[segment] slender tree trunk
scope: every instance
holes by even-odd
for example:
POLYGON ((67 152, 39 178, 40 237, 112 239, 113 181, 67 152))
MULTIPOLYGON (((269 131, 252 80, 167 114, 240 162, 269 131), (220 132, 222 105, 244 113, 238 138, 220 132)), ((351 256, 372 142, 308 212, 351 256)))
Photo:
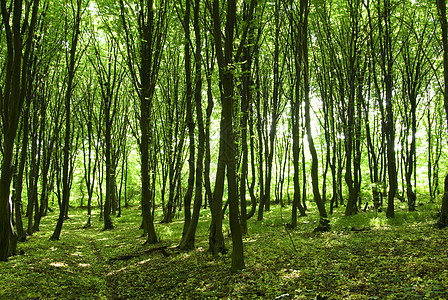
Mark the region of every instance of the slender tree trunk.
MULTIPOLYGON (((27 68, 33 42, 34 31, 36 22, 39 5, 39 1, 33 2, 33 6, 31 11, 31 20, 22 18, 23 0, 15 0, 9 4, 6 0, 1 0, 0 5, 1 13, 6 37, 7 53, 7 59, 4 86, 1 98, 1 113, 4 121, 2 130, 3 134, 3 159, 0 174, 0 261, 6 261, 10 254, 10 250, 16 250, 9 247, 10 239, 18 240, 12 224, 12 206, 10 198, 10 186, 13 174, 14 146, 19 120, 24 102, 27 85, 27 68), (28 36, 25 37, 21 35, 21 21, 26 22, 28 26, 28 36), (10 14, 9 7, 12 7, 12 24, 10 24, 10 14), (25 51, 23 52, 23 42, 24 40, 25 51)), ((27 10, 32 8, 28 5, 27 10)))
MULTIPOLYGON (((356 97, 357 76, 359 72, 358 67, 359 55, 357 52, 359 51, 357 42, 358 40, 358 20, 359 16, 358 12, 360 3, 359 1, 348 2, 350 16, 349 41, 348 47, 350 48, 346 57, 348 66, 347 74, 348 80, 347 88, 341 89, 348 93, 348 103, 343 112, 345 142, 346 162, 346 168, 345 179, 349 192, 345 215, 352 215, 358 212, 357 202, 358 198, 357 179, 357 174, 356 149, 357 138, 356 134, 357 128, 355 119, 356 97)), ((343 80, 341 80, 341 84, 343 84, 343 80)), ((345 97, 343 94, 341 98, 345 97)))
POLYGON ((257 124, 258 146, 258 167, 259 189, 259 203, 257 219, 259 221, 263 220, 264 206, 264 171, 263 164, 264 166, 263 147, 263 130, 261 104, 261 94, 260 89, 261 85, 260 78, 259 48, 260 46, 256 45, 255 56, 256 77, 256 81, 255 86, 257 87, 256 91, 256 106, 257 124))
POLYGON ((210 134, 211 118, 213 110, 214 104, 213 96, 212 91, 212 78, 214 67, 215 62, 214 55, 214 45, 213 38, 207 38, 208 34, 205 38, 205 50, 206 66, 207 96, 206 120, 205 123, 205 147, 204 170, 204 183, 205 187, 206 199, 204 206, 211 203, 213 197, 213 193, 211 188, 210 175, 211 154, 210 143, 210 134), (209 42, 212 45, 208 45, 209 42))
POLYGON ((300 157, 299 159, 300 148, 299 137, 298 130, 299 132, 297 117, 297 113, 296 111, 298 106, 295 101, 294 103, 291 103, 291 117, 292 127, 293 147, 292 145, 293 153, 293 164, 294 170, 293 177, 294 191, 293 196, 292 209, 291 226, 294 227, 297 225, 297 210, 299 208, 301 216, 305 216, 306 214, 304 209, 301 203, 300 194, 301 196, 301 189, 299 179, 300 170, 299 165, 300 157))
POLYGON ((219 75, 222 86, 221 101, 222 99, 222 116, 220 145, 222 152, 222 157, 227 167, 228 195, 229 209, 229 220, 232 237, 232 262, 231 271, 238 271, 245 267, 243 250, 242 235, 239 219, 239 214, 238 191, 236 176, 236 166, 234 152, 233 112, 234 82, 233 73, 227 68, 234 63, 233 61, 234 32, 236 20, 236 0, 231 0, 227 1, 227 11, 225 30, 225 41, 224 50, 222 47, 221 33, 220 8, 218 0, 214 0, 213 5, 214 34, 218 65, 219 67, 219 75))
POLYGON ((186 103, 186 124, 188 129, 189 143, 189 159, 188 157, 189 173, 187 189, 184 198, 184 217, 183 236, 185 236, 189 226, 191 218, 191 202, 194 190, 195 174, 195 147, 194 134, 195 126, 193 118, 193 107, 192 102, 193 94, 192 90, 191 71, 190 37, 190 14, 191 0, 186 1, 184 20, 183 19, 185 34, 184 50, 185 68, 186 103))
MULTIPOLYGON (((448 124, 448 24, 446 14, 446 0, 436 0, 437 7, 441 26, 442 34, 443 55, 444 79, 444 90, 443 92, 444 100, 445 116, 448 124)), ((439 221, 438 220, 439 227, 444 228, 448 226, 448 173, 445 178, 444 194, 442 199, 442 203, 439 221)))
POLYGON ((77 0, 76 16, 74 16, 74 26, 69 55, 68 78, 67 89, 65 95, 65 133, 63 153, 63 176, 62 180, 63 182, 62 201, 58 221, 55 230, 49 240, 59 240, 66 212, 68 209, 70 193, 69 178, 69 164, 71 144, 71 99, 73 91, 73 81, 76 70, 75 65, 76 60, 75 58, 80 31, 81 13, 81 0, 77 0))
MULTIPOLYGON (((104 101, 105 131, 105 153, 106 175, 106 195, 104 205, 104 230, 108 230, 113 228, 113 225, 111 217, 112 199, 115 191, 112 178, 113 176, 113 170, 111 158, 112 142, 111 128, 112 124, 111 120, 110 111, 111 101, 109 93, 105 93, 104 101)), ((110 89, 107 86, 106 89, 110 89)))
POLYGON ((202 191, 203 165, 205 149, 205 134, 202 109, 202 68, 201 35, 199 23, 199 15, 200 5, 199 0, 195 0, 194 5, 194 20, 193 24, 195 33, 195 84, 194 96, 198 129, 198 154, 196 164, 196 178, 195 193, 192 218, 191 219, 185 235, 184 235, 180 244, 180 249, 193 249, 194 247, 195 233, 199 218, 200 211, 202 203, 202 191))
MULTIPOLYGON (((222 206, 222 200, 224 189, 225 175, 225 171, 226 165, 223 156, 223 142, 220 137, 219 147, 219 151, 213 196, 211 200, 210 207, 212 216, 209 235, 209 251, 214 255, 227 252, 224 242, 224 238, 222 230, 222 213, 223 215, 222 206)), ((220 132, 220 136, 223 137, 224 131, 223 121, 221 117, 220 132)))
POLYGON ((433 146, 432 143, 432 128, 431 111, 429 108, 427 111, 427 147, 428 151, 427 164, 427 168, 429 192, 431 202, 434 200, 435 196, 433 193, 432 170, 432 156, 433 158, 432 151, 433 146))
POLYGON ((20 161, 18 166, 16 166, 18 172, 17 177, 16 185, 14 186, 15 190, 15 204, 17 228, 17 234, 20 239, 25 238, 25 233, 23 229, 21 212, 22 200, 23 182, 25 167, 27 156, 28 143, 29 139, 28 133, 29 125, 29 111, 30 103, 29 103, 31 99, 27 99, 27 103, 23 113, 22 121, 23 123, 23 134, 20 155, 20 161), (20 226, 18 225, 20 221, 20 226))
POLYGON ((321 219, 319 226, 328 225, 328 221, 322 221, 327 218, 327 213, 323 202, 321 196, 319 187, 318 160, 317 152, 315 147, 311 129, 310 106, 310 99, 309 95, 310 93, 308 51, 308 21, 309 5, 308 0, 300 0, 300 15, 302 19, 300 31, 301 43, 301 55, 303 55, 303 70, 305 109, 305 124, 309 149, 312 157, 312 161, 311 174, 314 198, 315 201, 318 208, 321 219))
POLYGON ((397 190, 398 184, 396 163, 395 142, 395 130, 393 104, 393 79, 392 75, 393 65, 392 49, 391 24, 391 18, 390 14, 391 10, 391 5, 390 0, 383 0, 383 10, 379 19, 380 43, 380 53, 382 58, 382 62, 381 66, 384 78, 385 94, 385 99, 386 106, 385 110, 386 114, 384 122, 384 128, 386 139, 386 143, 387 171, 389 184, 388 199, 388 203, 386 213, 387 218, 394 218, 394 200, 397 190))
MULTIPOLYGON (((292 211, 291 226, 294 227, 297 225, 297 208, 300 212, 300 216, 306 216, 306 207, 301 204, 301 189, 299 177, 300 173, 300 154, 301 150, 300 135, 300 124, 301 116, 300 100, 302 96, 302 85, 303 81, 302 79, 301 52, 299 39, 300 33, 297 28, 294 13, 291 11, 289 15, 290 30, 291 38, 294 42, 292 49, 294 58, 295 84, 294 91, 294 95, 291 95, 290 107, 291 113, 292 142, 293 160, 293 167, 294 171, 293 176, 293 183, 294 187, 292 207, 292 211)), ((290 83, 294 85, 294 81, 290 83)), ((302 185, 306 185, 304 181, 302 185)), ((292 5, 292 0, 291 0, 290 5, 292 5)))
MULTIPOLYGON (((41 189, 40 206, 36 206, 36 209, 34 223, 34 232, 40 231, 40 223, 41 219, 44 214, 45 210, 48 205, 48 197, 47 193, 48 187, 47 188, 48 180, 49 164, 46 160, 46 154, 47 150, 45 147, 46 138, 45 137, 45 128, 47 112, 47 108, 46 99, 43 97, 41 97, 40 106, 40 121, 39 141, 40 139, 38 152, 43 154, 39 156, 39 161, 38 165, 41 165, 40 161, 42 158, 42 180, 41 189)), ((38 195, 36 191, 36 200, 37 202, 38 195)), ((36 187, 37 185, 37 178, 36 180, 36 187)))
POLYGON ((275 145, 277 126, 279 111, 279 88, 280 84, 279 63, 279 46, 280 29, 281 25, 279 16, 280 12, 280 1, 276 0, 275 4, 274 21, 276 26, 274 36, 273 79, 273 89, 271 111, 271 120, 269 134, 269 144, 265 146, 267 150, 266 153, 267 158, 266 167, 266 172, 265 189, 263 203, 265 210, 270 211, 271 193, 271 186, 273 167, 273 160, 275 149, 275 145))
POLYGON ((167 1, 161 1, 157 11, 154 9, 156 5, 153 0, 149 0, 145 2, 141 2, 138 9, 139 37, 139 43, 140 61, 133 61, 133 53, 134 46, 127 19, 126 11, 124 1, 120 0, 121 20, 124 27, 128 59, 128 65, 134 85, 138 93, 140 102, 140 130, 141 136, 140 140, 141 160, 142 209, 144 233, 147 237, 146 243, 150 244, 158 242, 155 230, 153 215, 154 191, 155 187, 151 187, 154 177, 156 160, 155 149, 153 138, 153 98, 160 65, 161 58, 165 40, 167 28, 167 1), (138 72, 134 69, 135 64, 139 65, 138 72))
MULTIPOLYGON (((302 142, 301 150, 299 154, 301 153, 302 165, 301 163, 302 169, 302 207, 303 205, 305 212, 307 209, 307 205, 306 203, 308 199, 307 198, 307 187, 308 183, 307 177, 309 176, 307 170, 307 161, 305 156, 304 143, 303 143, 305 136, 306 128, 302 130, 301 138, 300 139, 302 142)), ((304 120, 302 120, 303 127, 305 123, 304 120)))
POLYGON ((249 105, 249 128, 250 138, 249 138, 251 158, 251 169, 252 175, 251 182, 248 188, 251 200, 251 209, 247 215, 246 218, 247 220, 254 216, 255 214, 257 204, 257 200, 255 194, 255 187, 257 175, 256 177, 255 155, 255 134, 253 128, 252 105, 249 105))
POLYGON ((38 153, 37 144, 37 126, 38 122, 36 103, 33 103, 33 115, 32 119, 30 139, 31 143, 31 147, 28 177, 29 175, 29 184, 27 193, 28 197, 28 201, 27 214, 28 218, 27 235, 32 235, 34 231, 33 223, 34 219, 33 210, 37 214, 38 207, 37 186, 38 168, 37 151, 38 153))
MULTIPOLYGON (((247 138, 248 122, 249 115, 248 114, 252 95, 250 83, 251 83, 252 59, 251 51, 253 47, 245 47, 243 51, 243 58, 245 62, 242 66, 242 86, 241 109, 241 148, 242 156, 239 192, 240 193, 241 215, 241 229, 243 234, 247 234, 247 221, 248 217, 247 212, 246 189, 246 185, 248 169, 248 140, 247 138)), ((245 22, 251 22, 251 17, 249 12, 249 8, 246 2, 244 4, 244 13, 243 18, 245 22)), ((250 29, 250 39, 252 39, 253 31, 254 30, 250 29)))

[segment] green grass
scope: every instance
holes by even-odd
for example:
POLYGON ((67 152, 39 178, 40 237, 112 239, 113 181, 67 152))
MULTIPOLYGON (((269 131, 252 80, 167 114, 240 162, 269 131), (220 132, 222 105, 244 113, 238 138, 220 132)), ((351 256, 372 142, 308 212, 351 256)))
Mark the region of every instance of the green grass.
MULTIPOLYGON (((288 299, 311 299, 319 295, 333 299, 448 299, 448 250, 447 231, 433 228, 437 205, 427 204, 419 207, 417 212, 408 212, 399 202, 395 219, 387 219, 383 213, 367 212, 344 218, 341 207, 331 218, 331 232, 313 233, 319 219, 315 208, 311 207, 307 217, 299 219, 297 229, 287 229, 284 225, 290 219, 290 209, 274 205, 261 223, 252 219, 248 221, 249 233, 244 239, 246 269, 238 273, 230 273, 231 253, 214 257, 207 253, 210 212, 203 211, 197 233, 196 250, 185 252, 176 249, 182 230, 182 219, 177 219, 171 224, 155 224, 161 242, 157 245, 144 246, 140 231, 141 216, 138 208, 124 209, 122 218, 114 218, 115 229, 104 232, 96 214, 91 228, 83 229, 87 218, 85 210, 73 209, 70 213, 70 219, 65 221, 60 241, 49 241, 58 216, 54 213, 42 220, 41 231, 28 238, 27 242, 19 244, 19 250, 24 250, 24 255, 13 257, 6 263, 0 263, 0 299, 202 299, 206 298, 243 299, 274 299, 279 296, 288 299), (167 246, 168 258, 160 250, 126 260, 109 260, 120 256, 139 253, 162 245, 167 246)), ((231 249, 228 225, 225 221, 224 232, 229 249, 231 249)))

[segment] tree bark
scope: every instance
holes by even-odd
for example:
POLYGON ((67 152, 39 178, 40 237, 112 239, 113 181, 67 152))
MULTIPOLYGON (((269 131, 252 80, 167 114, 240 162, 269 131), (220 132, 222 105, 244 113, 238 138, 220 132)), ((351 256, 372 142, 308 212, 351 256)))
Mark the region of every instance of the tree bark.
POLYGON ((182 236, 185 236, 191 220, 191 202, 194 190, 195 174, 195 143, 194 134, 195 126, 193 118, 193 107, 192 102, 193 94, 192 90, 191 71, 190 35, 190 14, 191 0, 186 0, 186 6, 183 24, 185 33, 184 50, 185 69, 186 105, 186 120, 185 122, 188 129, 189 143, 189 156, 188 161, 189 169, 189 173, 187 189, 184 198, 184 223, 182 236))
MULTIPOLYGON (((229 215, 229 220, 232 237, 232 264, 231 269, 233 272, 241 270, 245 267, 243 250, 242 235, 239 219, 239 213, 238 192, 236 176, 236 166, 234 152, 233 110, 234 84, 233 71, 232 73, 233 63, 234 30, 236 21, 236 0, 231 0, 227 1, 225 33, 225 42, 223 50, 221 36, 221 17, 219 4, 219 0, 213 0, 214 37, 219 71, 220 82, 222 89, 221 93, 222 109, 220 148, 222 151, 222 158, 227 168, 229 215)), ((215 211, 215 216, 221 217, 215 211)), ((245 43, 242 39, 241 43, 245 43)))
POLYGON ((1 96, 1 111, 3 124, 3 160, 0 173, 0 261, 6 261, 10 253, 9 245, 10 239, 16 236, 12 223, 12 207, 10 197, 10 187, 13 171, 14 144, 27 87, 27 68, 33 42, 34 31, 38 13, 39 1, 35 1, 32 8, 26 7, 32 11, 31 20, 22 18, 22 0, 16 0, 11 3, 12 13, 12 24, 10 24, 9 2, 2 0, 0 6, 6 38, 7 52, 7 59, 4 86, 4 90, 1 96), (25 22, 29 27, 26 39, 20 33, 21 21, 25 22), (23 52, 22 38, 24 38, 25 44, 25 51, 23 52))
MULTIPOLYGON (((248 129, 249 109, 252 98, 251 84, 252 68, 252 54, 253 46, 248 46, 243 48, 243 58, 244 62, 242 66, 242 80, 241 103, 241 148, 242 156, 239 192, 241 208, 241 227, 243 235, 247 233, 247 222, 248 216, 247 212, 246 189, 246 184, 248 173, 248 151, 249 153, 248 144, 247 131, 248 129)), ((252 15, 246 2, 244 2, 244 11, 243 16, 244 22, 250 23, 252 20, 252 15)), ((253 32, 252 26, 250 27, 249 39, 252 40, 253 32)), ((251 208, 255 208, 253 204, 251 208)))
POLYGON ((202 186, 205 146, 205 134, 202 109, 202 68, 201 35, 199 23, 199 13, 200 5, 199 0, 195 0, 194 5, 194 20, 193 24, 195 33, 195 83, 194 96, 196 112, 196 117, 198 125, 198 154, 196 164, 195 192, 192 217, 185 235, 184 235, 180 244, 180 249, 193 249, 194 247, 195 233, 199 218, 200 211, 202 203, 202 186))
POLYGON ((280 24, 280 0, 275 1, 274 21, 275 25, 274 40, 273 75, 273 91, 272 95, 270 128, 269 133, 269 143, 266 143, 266 156, 267 160, 266 165, 266 171, 265 190, 262 201, 263 208, 268 211, 270 210, 271 194, 271 186, 273 167, 273 160, 275 149, 275 145, 277 126, 279 115, 279 88, 280 84, 279 63, 279 46, 280 28, 283 24, 280 24))
MULTIPOLYGON (((436 0, 437 7, 440 21, 442 34, 443 56, 443 66, 444 84, 443 97, 444 101, 445 115, 447 123, 448 123, 448 24, 446 14, 446 0, 436 0)), ((439 227, 444 228, 448 226, 448 173, 445 178, 444 194, 442 199, 442 203, 439 221, 438 220, 439 227)))
POLYGON ((121 19, 125 32, 125 37, 127 48, 127 62, 134 86, 138 94, 140 102, 140 145, 141 159, 142 209, 144 233, 147 237, 146 244, 152 244, 158 241, 154 226, 153 214, 154 188, 151 188, 155 174, 155 153, 153 137, 153 98, 155 90, 166 33, 167 27, 167 1, 163 1, 155 3, 151 0, 140 3, 138 20, 139 36, 139 46, 140 61, 134 61, 134 44, 125 12, 125 6, 123 0, 120 3, 121 15, 121 19), (135 64, 139 64, 138 73, 134 67, 135 64), (156 3, 159 7, 156 13, 155 11, 156 3))
POLYGON ((63 153, 63 176, 62 180, 63 182, 62 201, 57 224, 55 230, 49 240, 59 240, 66 212, 68 209, 70 193, 70 188, 69 184, 70 178, 69 169, 71 145, 71 101, 73 90, 73 81, 76 70, 75 68, 76 58, 76 52, 80 33, 81 11, 81 0, 77 0, 76 15, 73 16, 74 20, 74 24, 69 55, 68 61, 69 61, 67 68, 68 73, 67 88, 65 95, 65 133, 63 153))
POLYGON ((302 57, 302 66, 304 90, 305 118, 305 124, 308 144, 312 159, 311 175, 314 198, 321 218, 320 225, 328 225, 328 221, 322 221, 327 218, 327 213, 321 197, 319 186, 318 163, 318 158, 312 135, 310 113, 310 94, 309 71, 308 38, 308 21, 309 5, 308 0, 300 0, 300 16, 301 20, 299 29, 301 38, 300 42, 301 50, 300 54, 302 57))
MULTIPOLYGON (((223 142, 220 137, 219 146, 219 153, 216 172, 214 189, 213 193, 213 197, 210 204, 211 214, 212 215, 209 236, 209 247, 208 251, 214 255, 227 252, 224 242, 224 238, 222 230, 222 213, 223 215, 222 206, 222 201, 224 189, 225 175, 226 166, 223 155, 223 142)), ((220 126, 220 136, 223 137, 224 131, 223 121, 221 117, 220 126)))

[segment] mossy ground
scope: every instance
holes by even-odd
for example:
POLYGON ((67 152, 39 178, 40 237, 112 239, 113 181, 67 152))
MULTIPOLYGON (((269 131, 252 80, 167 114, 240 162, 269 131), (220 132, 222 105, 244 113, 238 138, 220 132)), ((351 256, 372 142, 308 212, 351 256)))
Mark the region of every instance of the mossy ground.
MULTIPOLYGON (((230 273, 230 253, 214 257, 207 253, 209 214, 208 210, 204 210, 197 232, 196 250, 187 252, 175 249, 181 235, 182 219, 169 224, 157 224, 156 228, 161 240, 158 245, 145 245, 139 229, 141 221, 140 210, 135 207, 124 210, 122 218, 114 218, 115 229, 103 231, 97 215, 93 216, 93 226, 87 229, 83 228, 87 218, 85 210, 71 209, 70 219, 65 221, 60 241, 48 241, 56 223, 57 214, 53 213, 43 219, 41 229, 18 247, 24 254, 11 258, 7 263, 0 263, 0 299, 204 299, 208 298, 243 299, 313 299, 319 295, 331 299, 448 299, 448 243, 447 230, 438 230, 433 227, 437 205, 426 204, 414 212, 406 212, 404 205, 396 210, 396 217, 390 220, 385 218, 384 213, 377 215, 373 212, 360 213, 351 217, 342 217, 342 211, 337 211, 331 218, 331 232, 312 233, 318 220, 316 211, 311 208, 308 217, 300 218, 296 229, 287 229, 284 225, 289 220, 290 210, 276 205, 265 216, 265 221, 248 220, 249 233, 244 239, 246 269, 238 273, 230 273), (125 260, 113 260, 122 255, 137 254, 162 245, 167 246, 166 253, 156 251, 125 260)), ((228 227, 225 223, 225 235, 231 249, 228 227)))

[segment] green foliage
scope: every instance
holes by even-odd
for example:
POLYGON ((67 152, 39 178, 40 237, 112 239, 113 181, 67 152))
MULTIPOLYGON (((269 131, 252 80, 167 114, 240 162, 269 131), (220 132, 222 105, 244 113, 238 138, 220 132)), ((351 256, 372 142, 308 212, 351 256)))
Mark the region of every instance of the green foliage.
MULTIPOLYGON (((72 210, 61 241, 47 241, 57 216, 53 214, 42 220, 41 231, 28 238, 26 243, 19 244, 19 250, 25 253, 11 258, 9 262, 0 265, 0 272, 5 283, 0 290, 0 299, 44 298, 49 299, 109 299, 113 298, 152 299, 202 299, 206 298, 257 299, 272 299, 279 297, 301 299, 311 299, 318 295, 336 299, 440 299, 448 297, 446 261, 448 245, 445 232, 432 228, 436 206, 426 203, 415 212, 406 212, 406 206, 398 210, 394 219, 387 219, 382 213, 376 216, 372 211, 349 217, 342 216, 343 210, 334 212, 331 231, 317 234, 312 232, 318 221, 317 214, 312 206, 308 217, 299 219, 297 228, 292 230, 284 227, 291 211, 276 205, 265 214, 265 220, 260 222, 249 220, 249 234, 244 239, 246 269, 239 273, 233 274, 229 272, 231 253, 214 257, 207 253, 207 240, 210 215, 208 211, 203 211, 198 227, 196 249, 189 252, 181 252, 175 248, 182 231, 182 221, 176 220, 170 224, 156 224, 162 244, 151 246, 143 246, 144 238, 140 237, 141 212, 138 206, 123 210, 123 217, 114 219, 115 229, 101 232, 102 224, 97 222, 98 214, 94 213, 92 227, 83 229, 87 211, 79 209, 72 210), (137 255, 127 260, 112 260, 124 255, 137 255), (144 252, 162 246, 167 246, 166 251, 144 252)), ((228 234, 228 224, 224 223, 224 231, 228 234)), ((230 242, 230 237, 226 234, 226 243, 230 242)))
MULTIPOLYGON (((72 13, 74 2, 60 1, 42 3, 32 52, 28 97, 32 98, 32 109, 36 110, 36 99, 43 99, 47 109, 31 120, 45 120, 29 134, 30 146, 38 136, 39 151, 38 168, 42 169, 48 155, 49 176, 39 179, 38 194, 42 195, 43 181, 48 179, 50 217, 43 219, 41 230, 20 246, 26 253, 0 266, 1 273, 10 284, 0 288, 0 298, 90 298, 93 294, 100 298, 142 298, 156 296, 203 298, 210 297, 274 298, 283 294, 305 299, 320 294, 336 298, 393 297, 406 298, 410 295, 433 298, 446 296, 439 289, 446 281, 446 271, 441 269, 446 263, 443 234, 429 228, 435 207, 425 206, 412 213, 398 211, 392 221, 375 212, 362 213, 349 218, 339 217, 339 210, 331 220, 332 232, 319 235, 310 234, 318 222, 316 210, 307 212, 310 217, 300 220, 298 228, 288 234, 284 227, 291 213, 289 208, 272 207, 261 222, 248 222, 251 235, 246 237, 247 270, 231 276, 227 271, 231 256, 212 258, 205 252, 209 232, 210 212, 203 211, 196 234, 199 250, 185 254, 170 249, 173 254, 168 258, 157 252, 134 260, 109 263, 108 258, 146 250, 139 237, 141 188, 139 143, 141 138, 138 91, 143 75, 139 74, 140 48, 143 41, 138 1, 123 1, 123 20, 119 1, 106 0, 89 2, 82 0, 83 10, 72 101, 73 139, 70 156, 74 171, 70 202, 72 206, 87 205, 86 176, 90 176, 94 188, 92 205, 97 209, 105 191, 104 132, 106 128, 101 90, 109 85, 101 82, 97 68, 135 71, 122 74, 114 108, 120 108, 113 114, 126 128, 126 144, 118 141, 118 127, 112 127, 113 147, 117 152, 115 173, 117 188, 126 186, 126 201, 121 201, 131 206, 116 223, 117 229, 102 233, 95 214, 92 228, 81 230, 87 218, 84 210, 74 210, 61 242, 47 243, 47 238, 56 221, 56 193, 60 194, 64 127, 64 96, 67 89, 67 67, 74 23, 72 13), (96 170, 86 170, 85 157, 100 159, 96 170), (87 134, 88 115, 93 125, 91 136, 87 134), (127 176, 122 171, 124 159, 128 163, 127 176), (94 153, 87 155, 90 142, 94 153), (433 275, 421 273, 427 267, 433 275), (112 60, 113 49, 117 49, 117 56, 112 60), (34 289, 29 282, 38 282, 34 289)), ((319 188, 325 181, 327 205, 339 184, 343 198, 347 198, 349 191, 344 180, 347 159, 344 148, 348 132, 343 121, 348 116, 350 96, 360 108, 354 115, 357 133, 352 136, 355 142, 360 141, 360 196, 364 202, 371 197, 373 187, 386 195, 390 181, 386 173, 383 114, 379 106, 384 102, 384 82, 380 51, 383 38, 379 28, 385 3, 392 2, 391 44, 393 55, 393 71, 397 169, 400 174, 398 194, 402 195, 406 189, 404 158, 414 154, 413 187, 418 196, 431 190, 432 202, 442 187, 438 180, 448 169, 441 163, 448 157, 443 143, 447 138, 441 86, 442 79, 440 33, 435 4, 430 1, 316 1, 310 1, 309 47, 312 131, 319 157, 319 188), (416 95, 418 104, 416 118, 409 118, 408 70, 412 64, 418 70, 416 95), (415 154, 409 151, 409 130, 412 119, 417 120, 415 154), (379 173, 379 179, 372 179, 375 167, 379 173), (330 163, 336 170, 332 175, 330 163)), ((242 140, 241 103, 243 74, 249 74, 251 92, 249 121, 252 125, 253 148, 247 181, 254 182, 255 194, 260 195, 261 180, 266 176, 268 151, 275 151, 272 184, 279 182, 282 158, 287 161, 283 194, 295 192, 293 184, 292 147, 286 148, 281 143, 291 142, 291 103, 298 102, 299 116, 303 115, 301 75, 295 72, 294 49, 298 25, 298 2, 258 1, 246 46, 252 56, 250 70, 243 71, 243 67, 249 60, 245 57, 229 66, 235 77, 234 116, 236 156, 241 162, 242 140), (268 141, 273 113, 274 67, 277 62, 279 69, 279 100, 275 143, 271 150, 268 141), (278 62, 274 57, 277 29, 280 48, 278 62), (281 3, 278 23, 275 15, 276 3, 281 3)), ((185 40, 181 23, 184 1, 170 1, 164 31, 159 76, 153 79, 156 83, 150 124, 154 128, 155 170, 155 213, 159 220, 167 201, 168 188, 162 189, 179 159, 178 201, 174 206, 179 206, 187 185, 188 165, 185 155, 189 145, 185 133, 185 61, 183 47, 185 40)), ((208 6, 201 1, 200 18, 202 41, 203 79, 211 79, 210 94, 214 104, 210 122, 211 178, 213 185, 218 159, 221 111, 221 82, 214 62, 212 24, 208 6)), ((311 164, 307 143, 302 135, 299 145, 303 151, 300 179, 308 207, 313 207, 309 176, 311 164)), ((183 224, 178 215, 173 223, 156 227, 163 245, 175 245, 180 237, 183 224)), ((6 35, 0 31, 0 63, 5 72, 0 72, 1 98, 4 92, 7 57, 6 35)), ((237 20, 235 45, 239 43, 246 24, 240 13, 237 20)), ((16 140, 17 158, 25 153, 20 144, 24 130, 20 129, 16 140)), ((32 160, 28 154, 23 181, 29 181, 32 160)), ((25 210, 30 192, 24 187, 21 204, 25 210)), ((205 82, 202 89, 203 112, 207 106, 205 82)), ((156 20, 160 13, 158 7, 165 2, 158 0, 154 5, 156 20)), ((238 12, 242 12, 246 2, 237 1, 238 12)), ((229 236, 229 225, 224 223, 224 232, 229 236)), ((296 120, 299 124, 301 135, 304 120, 296 120)), ((189 43, 195 45, 193 36, 189 43)))

